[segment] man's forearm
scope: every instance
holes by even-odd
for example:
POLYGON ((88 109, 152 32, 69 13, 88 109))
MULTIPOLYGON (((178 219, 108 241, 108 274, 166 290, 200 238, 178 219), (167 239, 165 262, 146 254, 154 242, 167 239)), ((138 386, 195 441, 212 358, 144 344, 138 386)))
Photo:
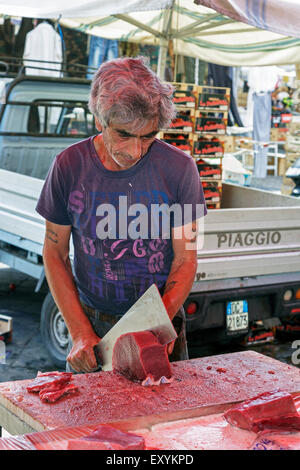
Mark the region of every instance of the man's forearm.
POLYGON ((180 263, 175 263, 174 261, 171 267, 170 273, 166 282, 165 290, 162 298, 166 308, 169 316, 171 320, 173 319, 179 309, 185 301, 188 296, 194 281, 197 268, 197 261, 184 261, 180 263))
POLYGON ((56 254, 44 253, 43 257, 46 276, 51 292, 56 303, 63 316, 73 341, 83 335, 89 334, 92 328, 88 319, 84 313, 80 302, 78 292, 74 281, 69 257, 65 260, 56 254))

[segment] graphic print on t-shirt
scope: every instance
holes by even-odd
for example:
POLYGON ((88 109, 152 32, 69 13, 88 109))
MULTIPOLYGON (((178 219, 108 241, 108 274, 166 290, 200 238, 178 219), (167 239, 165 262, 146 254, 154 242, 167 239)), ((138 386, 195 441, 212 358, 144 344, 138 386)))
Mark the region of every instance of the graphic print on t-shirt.
MULTIPOLYGON (((159 289, 163 287, 170 268, 172 253, 170 239, 159 238, 151 239, 150 237, 154 222, 151 218, 151 205, 165 204, 168 199, 166 193, 155 191, 149 193, 145 191, 131 192, 130 198, 144 213, 142 218, 138 214, 130 215, 127 195, 117 193, 91 192, 87 193, 77 189, 70 193, 69 202, 69 215, 73 222, 73 235, 74 241, 80 240, 79 246, 82 248, 77 253, 76 272, 80 271, 80 251, 84 257, 88 256, 89 260, 87 271, 85 265, 86 289, 97 298, 111 298, 116 303, 127 303, 133 298, 137 300, 154 281, 159 289), (120 231, 124 231, 124 227, 120 228, 120 218, 126 225, 126 232, 128 232, 128 226, 138 220, 135 236, 142 232, 146 237, 120 239, 108 237, 112 235, 118 237, 120 231), (103 238, 99 237, 99 226, 101 222, 105 222, 102 227, 106 229, 103 233, 103 238), (100 210, 102 204, 104 209, 110 209, 112 217, 109 219, 105 210, 100 210), (143 221, 146 227, 141 227, 143 221)), ((158 234, 161 227, 155 227, 158 234)))

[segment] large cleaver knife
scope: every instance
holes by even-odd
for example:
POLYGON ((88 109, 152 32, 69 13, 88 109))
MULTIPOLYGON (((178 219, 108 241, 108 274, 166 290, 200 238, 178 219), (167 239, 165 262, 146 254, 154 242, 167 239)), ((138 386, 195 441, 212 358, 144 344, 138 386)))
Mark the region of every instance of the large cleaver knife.
POLYGON ((112 370, 112 355, 114 346, 117 340, 122 334, 146 330, 151 330, 157 337, 160 343, 164 345, 176 339, 177 335, 172 323, 168 315, 157 286, 153 284, 120 319, 109 331, 94 348, 96 357, 98 357, 101 364, 101 369, 105 371, 112 370))

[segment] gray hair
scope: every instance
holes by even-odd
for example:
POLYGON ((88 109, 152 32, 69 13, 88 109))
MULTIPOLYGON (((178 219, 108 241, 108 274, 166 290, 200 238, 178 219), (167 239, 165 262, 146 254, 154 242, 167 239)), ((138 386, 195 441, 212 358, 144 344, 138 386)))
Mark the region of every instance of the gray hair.
POLYGON ((173 96, 174 88, 171 84, 161 81, 157 75, 149 68, 147 58, 143 57, 131 58, 126 57, 111 60, 103 63, 93 77, 89 101, 89 108, 92 113, 98 120, 103 127, 107 127, 111 122, 117 122, 122 124, 126 124, 140 120, 140 127, 144 126, 146 122, 153 121, 157 116, 159 129, 167 128, 176 115, 176 110, 173 100, 173 96))

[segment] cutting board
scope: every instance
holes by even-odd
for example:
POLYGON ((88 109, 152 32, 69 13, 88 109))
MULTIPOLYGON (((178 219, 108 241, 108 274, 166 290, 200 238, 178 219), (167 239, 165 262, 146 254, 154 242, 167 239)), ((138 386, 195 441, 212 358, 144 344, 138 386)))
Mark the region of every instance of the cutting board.
MULTIPOLYGON (((217 406, 230 402, 245 400, 263 392, 278 389, 295 392, 300 390, 300 369, 252 351, 245 351, 171 363, 174 376, 174 383, 157 386, 144 387, 110 371, 87 374, 75 374, 72 381, 80 389, 77 395, 66 397, 53 404, 43 404, 37 395, 28 393, 25 387, 31 382, 28 380, 0 383, 0 426, 5 413, 23 423, 33 431, 53 430, 59 427, 91 425, 95 423, 105 423, 140 418, 153 415, 157 416, 172 412, 175 420, 177 411, 181 417, 192 415, 195 408, 212 405, 217 406)), ((14 433, 22 434, 18 431, 14 433)))
MULTIPOLYGON (((223 414, 232 404, 227 403, 216 405, 201 406, 193 409, 177 412, 133 418, 110 423, 114 427, 126 432, 132 432, 145 438, 145 450, 247 450, 255 448, 261 450, 265 448, 269 450, 278 449, 275 443, 270 440, 266 442, 264 437, 260 437, 255 433, 232 426, 225 420, 223 414)), ((64 449, 66 440, 80 438, 89 434, 96 429, 101 423, 95 425, 60 428, 50 431, 36 432, 23 435, 12 436, 0 439, 0 450, 57 450, 64 449)), ((280 437, 284 448, 300 450, 300 432, 290 434, 283 432, 280 437)), ((300 411, 300 401, 294 401, 299 413, 300 411)))

